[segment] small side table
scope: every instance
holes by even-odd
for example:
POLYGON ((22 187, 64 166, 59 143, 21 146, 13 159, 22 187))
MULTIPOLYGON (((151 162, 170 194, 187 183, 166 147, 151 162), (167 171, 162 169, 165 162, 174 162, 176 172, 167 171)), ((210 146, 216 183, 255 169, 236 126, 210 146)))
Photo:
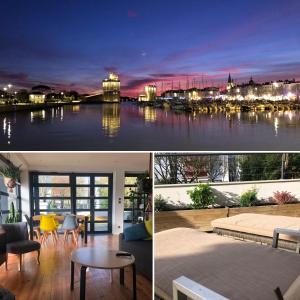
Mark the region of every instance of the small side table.
POLYGON ((74 250, 71 255, 71 278, 70 289, 73 290, 74 288, 74 263, 81 265, 80 278, 80 300, 85 300, 86 275, 86 271, 87 267, 91 268, 104 269, 120 269, 120 284, 124 286, 124 268, 131 265, 132 266, 133 282, 133 300, 136 300, 136 276, 135 259, 133 255, 129 256, 115 256, 120 251, 110 250, 105 250, 100 248, 90 247, 85 247, 74 250))
POLYGON ((273 232, 273 238, 272 247, 277 249, 278 245, 279 234, 284 234, 292 236, 295 236, 297 239, 296 253, 300 253, 300 230, 289 229, 283 228, 275 228, 273 232))

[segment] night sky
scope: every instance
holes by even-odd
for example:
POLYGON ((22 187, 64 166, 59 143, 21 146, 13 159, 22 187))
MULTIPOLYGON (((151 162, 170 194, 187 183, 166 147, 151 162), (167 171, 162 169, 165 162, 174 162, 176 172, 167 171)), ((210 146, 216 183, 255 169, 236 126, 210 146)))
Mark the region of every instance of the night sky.
POLYGON ((238 1, 228 0, 186 0, 182 1, 170 0, 130 0, 108 1, 50 0, 28 1, 0 0, 0 16, 0 88, 9 83, 17 87, 31 88, 34 84, 43 83, 62 90, 74 89, 80 92, 95 93, 101 91, 100 82, 106 76, 108 71, 116 71, 120 76, 123 95, 138 95, 145 83, 156 83, 159 88, 170 88, 173 80, 173 87, 185 88, 188 79, 190 88, 193 80, 196 86, 225 84, 229 72, 239 82, 249 80, 251 74, 256 81, 274 80, 290 78, 300 79, 300 0, 294 0, 242 0, 238 1))

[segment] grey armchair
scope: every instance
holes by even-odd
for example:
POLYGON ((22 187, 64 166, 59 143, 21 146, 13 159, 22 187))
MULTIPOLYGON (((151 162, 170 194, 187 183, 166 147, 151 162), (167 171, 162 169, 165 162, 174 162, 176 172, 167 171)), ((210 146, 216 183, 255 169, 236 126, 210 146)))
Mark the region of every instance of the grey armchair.
POLYGON ((6 260, 5 258, 6 266, 6 270, 7 268, 8 253, 15 254, 19 256, 19 272, 22 268, 22 255, 29 252, 36 251, 38 252, 37 261, 39 265, 40 247, 40 243, 36 241, 29 240, 28 233, 27 222, 20 222, 18 223, 8 224, 4 224, 0 226, 0 232, 1 228, 5 233, 6 239, 6 260))

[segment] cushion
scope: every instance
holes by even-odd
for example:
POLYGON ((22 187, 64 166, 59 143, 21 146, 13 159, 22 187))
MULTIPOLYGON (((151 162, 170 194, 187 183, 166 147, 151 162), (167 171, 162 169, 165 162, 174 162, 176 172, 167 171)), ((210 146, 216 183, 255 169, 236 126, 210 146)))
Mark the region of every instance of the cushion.
POLYGON ((145 221, 145 227, 147 231, 148 235, 152 237, 153 233, 153 227, 152 218, 149 218, 151 219, 145 221))
POLYGON ((132 225, 134 226, 129 227, 124 230, 124 238, 126 241, 130 241, 141 240, 148 238, 148 234, 144 223, 141 223, 137 224, 132 225))
POLYGON ((0 299, 3 300, 15 300, 15 297, 13 293, 12 293, 8 290, 1 287, 0 288, 0 299))
POLYGON ((21 241, 9 243, 6 246, 7 252, 10 253, 16 254, 25 253, 37 250, 41 249, 40 248, 40 243, 35 241, 28 240, 25 240, 21 241))
MULTIPOLYGON (((273 232, 275 228, 285 228, 290 229, 299 230, 300 226, 300 217, 294 217, 274 215, 257 214, 249 213, 243 213, 231 217, 215 219, 211 223, 213 228, 218 228, 241 232, 263 236, 269 237, 273 238, 273 232)), ((289 236, 284 234, 280 234, 279 238, 283 240, 294 241, 298 240, 293 236, 289 236)))
POLYGON ((300 300, 300 274, 291 285, 285 293, 283 297, 284 300, 300 300))

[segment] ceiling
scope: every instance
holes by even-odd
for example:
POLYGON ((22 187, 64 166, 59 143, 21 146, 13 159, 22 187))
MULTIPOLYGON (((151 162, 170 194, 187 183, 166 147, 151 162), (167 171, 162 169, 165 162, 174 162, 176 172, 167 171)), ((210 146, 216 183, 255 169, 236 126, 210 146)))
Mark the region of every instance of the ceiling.
MULTIPOLYGON (((149 169, 149 165, 150 153, 118 153, 114 152, 110 153, 74 152, 53 152, 31 153, 25 152, 23 153, 15 153, 9 154, 9 159, 16 165, 22 164, 21 169, 26 170, 44 171, 63 172, 61 171, 70 172, 101 172, 118 170, 133 171, 144 171, 149 169)), ((6 152, 1 154, 7 157, 6 152)))

